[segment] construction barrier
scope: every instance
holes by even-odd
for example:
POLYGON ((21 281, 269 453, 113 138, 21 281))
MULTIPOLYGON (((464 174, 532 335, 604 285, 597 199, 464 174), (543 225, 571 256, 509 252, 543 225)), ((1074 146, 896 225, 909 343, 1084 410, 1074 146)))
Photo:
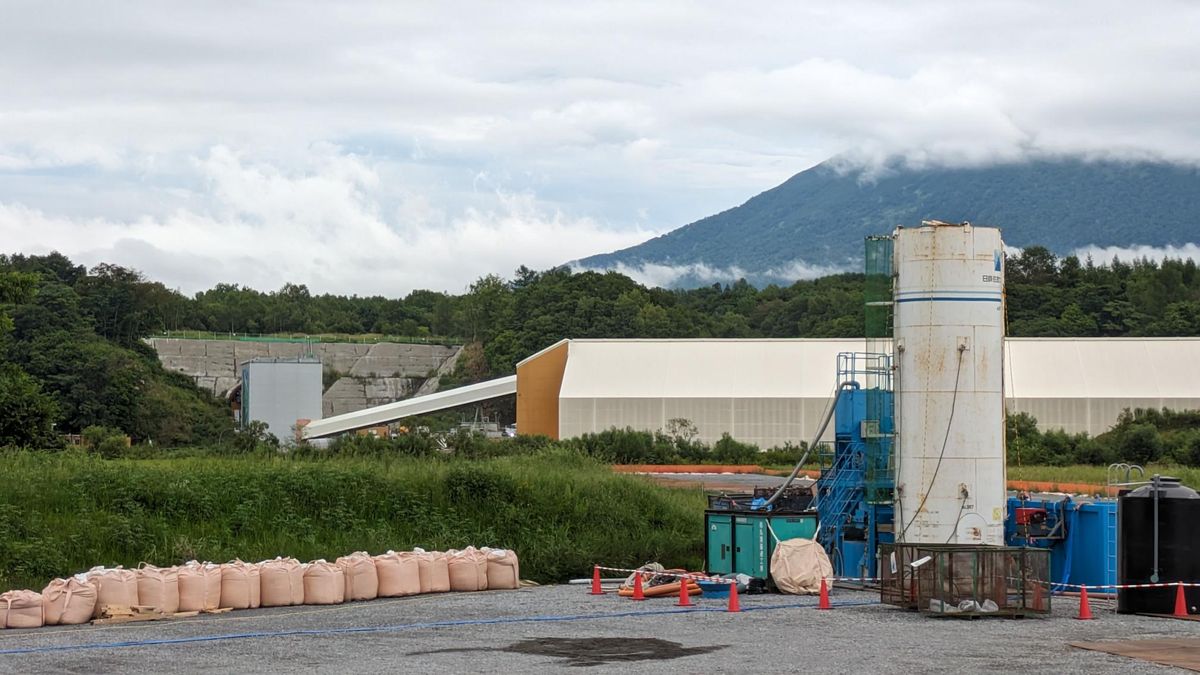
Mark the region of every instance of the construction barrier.
MULTIPOLYGON (((1043 593, 1074 594, 1061 590, 1067 588, 1076 589, 1080 598, 1080 610, 1077 619, 1090 620, 1095 618, 1091 613, 1088 591, 1103 589, 1142 589, 1175 587, 1177 591, 1170 616, 1186 619, 1189 615, 1184 588, 1200 587, 1200 582, 1184 582, 1180 581, 1130 584, 1074 584, 1024 580, 1033 583, 1034 592, 1033 607, 1040 610, 1043 605, 1043 593), (1042 591, 1044 585, 1048 591, 1042 591)), ((685 573, 640 569, 620 568, 594 565, 589 595, 605 595, 601 585, 601 571, 635 574, 633 600, 645 600, 642 585, 642 576, 647 575, 668 577, 699 582, 726 583, 730 584, 730 612, 740 611, 740 604, 737 597, 737 583, 733 579, 701 573, 685 573)), ((868 577, 847 577, 831 576, 822 578, 817 609, 832 609, 829 596, 831 586, 836 583, 878 583, 881 579, 868 577)), ((693 606, 681 597, 678 606, 693 606)))

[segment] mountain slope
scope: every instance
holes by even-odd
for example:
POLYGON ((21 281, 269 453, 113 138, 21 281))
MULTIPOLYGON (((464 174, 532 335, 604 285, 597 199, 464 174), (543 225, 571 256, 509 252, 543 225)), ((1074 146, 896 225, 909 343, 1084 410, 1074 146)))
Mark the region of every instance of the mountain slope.
POLYGON ((1037 243, 1063 254, 1085 246, 1176 245, 1200 241, 1200 173, 1196 168, 1149 162, 1084 161, 1069 159, 970 168, 900 169, 868 180, 860 171, 840 172, 827 162, 810 169, 732 209, 713 215, 628 249, 583 259, 574 264, 588 268, 638 267, 648 263, 677 266, 702 264, 715 268, 740 268, 751 280, 787 280, 786 269, 798 261, 809 265, 839 267, 852 265, 862 256, 863 236, 887 233, 897 224, 915 226, 924 218, 1001 227, 1007 245, 1021 247, 1037 243))

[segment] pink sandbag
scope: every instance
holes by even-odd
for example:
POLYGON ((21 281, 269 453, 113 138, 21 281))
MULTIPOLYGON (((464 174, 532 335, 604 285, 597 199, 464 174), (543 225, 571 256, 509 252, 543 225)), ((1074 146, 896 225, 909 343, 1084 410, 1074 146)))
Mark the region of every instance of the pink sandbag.
POLYGON ((144 564, 135 571, 137 583, 139 605, 152 607, 164 613, 171 614, 179 611, 180 595, 178 585, 179 572, 176 567, 162 568, 151 565, 144 564))
POLYGON ((0 627, 7 628, 35 628, 43 626, 43 598, 41 594, 30 590, 13 590, 0 594, 0 627))
POLYGON ((446 592, 450 590, 450 583, 447 559, 447 554, 440 552, 428 552, 416 547, 413 552, 418 561, 419 580, 421 593, 440 592, 446 592))
POLYGON ((238 559, 221 565, 221 579, 220 608, 242 609, 255 608, 260 607, 260 571, 258 565, 244 562, 238 559))
POLYGON ((44 624, 49 625, 73 625, 86 623, 92 618, 96 603, 96 588, 87 583, 86 576, 82 574, 64 579, 53 579, 42 592, 44 624))
POLYGON ((362 551, 338 558, 337 565, 341 567, 344 574, 345 594, 345 600, 352 601, 375 599, 378 595, 378 577, 373 558, 367 552, 362 551))
POLYGON ((422 591, 419 569, 419 561, 416 554, 410 552, 398 553, 393 551, 373 557, 378 578, 378 597, 394 597, 418 594, 422 591))
POLYGON ((487 555, 471 546, 461 551, 449 551, 447 560, 450 586, 450 591, 479 591, 487 589, 487 555))
POLYGON ((178 610, 182 612, 212 610, 218 609, 220 604, 222 572, 219 565, 207 562, 201 563, 193 560, 178 568, 178 578, 179 600, 178 610))
POLYGON ((520 584, 519 575, 519 562, 515 551, 503 549, 483 549, 486 556, 486 568, 487 586, 488 590, 507 589, 518 589, 520 584))
POLYGON ((324 560, 316 560, 304 566, 304 574, 303 579, 305 604, 318 605, 339 604, 345 601, 345 585, 343 569, 337 564, 331 563, 324 560))
POLYGON ((136 574, 133 570, 128 570, 121 567, 107 568, 100 566, 91 569, 86 573, 88 581, 96 590, 96 601, 93 614, 93 618, 98 618, 106 605, 131 607, 138 605, 138 590, 136 574))
POLYGON ((268 607, 304 604, 304 571, 300 562, 293 558, 278 558, 259 563, 261 594, 261 606, 268 607))

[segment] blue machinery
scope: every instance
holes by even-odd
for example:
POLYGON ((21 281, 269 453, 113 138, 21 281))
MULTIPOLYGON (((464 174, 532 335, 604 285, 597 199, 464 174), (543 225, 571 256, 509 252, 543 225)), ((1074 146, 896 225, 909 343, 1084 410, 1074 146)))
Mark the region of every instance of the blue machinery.
MULTIPOLYGON (((822 472, 813 492, 819 524, 817 538, 829 554, 836 576, 858 578, 877 578, 877 545, 894 542, 893 511, 895 465, 893 455, 894 424, 891 361, 887 354, 843 353, 838 356, 838 382, 851 382, 835 400, 835 439, 832 446, 824 445, 816 450, 822 472)), ((1007 545, 1043 548, 1051 550, 1051 579, 1060 584, 1113 585, 1117 580, 1117 524, 1116 501, 1073 498, 1061 495, 1043 495, 1032 498, 1015 496, 1008 498, 1005 537, 1007 545)))
POLYGON ((843 353, 838 355, 838 382, 851 384, 835 400, 835 439, 832 449, 825 445, 817 450, 821 465, 821 475, 816 486, 815 499, 819 524, 818 539, 830 554, 835 574, 845 577, 875 577, 877 544, 894 542, 893 513, 894 469, 892 462, 894 429, 891 360, 887 354, 843 353))

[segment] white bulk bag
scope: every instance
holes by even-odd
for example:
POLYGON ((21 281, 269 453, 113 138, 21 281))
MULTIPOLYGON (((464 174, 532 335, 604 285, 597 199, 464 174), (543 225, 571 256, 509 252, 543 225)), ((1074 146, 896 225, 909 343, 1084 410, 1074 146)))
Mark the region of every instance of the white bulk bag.
POLYGON ((260 605, 260 573, 258 565, 244 562, 237 559, 221 565, 221 583, 220 608, 242 609, 255 608, 260 605))
POLYGON ((43 626, 43 599, 41 594, 30 590, 13 590, 0 594, 0 628, 35 628, 43 626))
POLYGON ((86 573, 88 581, 96 590, 96 602, 93 617, 98 618, 106 605, 132 607, 138 605, 138 592, 136 575, 134 571, 125 569, 121 567, 109 568, 99 566, 93 568, 86 573))
POLYGON ((208 562, 202 563, 193 560, 178 568, 178 578, 179 600, 178 610, 182 612, 213 610, 220 608, 222 573, 220 566, 208 562))
POLYGON ((419 567, 419 561, 416 554, 407 552, 399 553, 392 551, 374 557, 375 566, 378 578, 378 597, 394 597, 419 594, 421 590, 419 567))
POLYGON ((304 594, 303 569, 300 562, 293 558, 283 558, 279 557, 273 560, 259 562, 261 593, 261 606, 266 607, 297 605, 304 604, 304 594))
POLYGON ((176 567, 162 568, 144 563, 135 571, 137 582, 139 605, 152 607, 163 613, 172 614, 179 611, 180 595, 178 585, 178 571, 176 567))
POLYGON ((448 557, 446 553, 438 552, 428 552, 416 547, 413 552, 418 561, 419 584, 421 593, 439 592, 446 592, 450 590, 450 583, 448 567, 448 557))
POLYGON ((86 623, 92 619, 96 603, 96 588, 88 583, 85 573, 71 577, 52 580, 42 592, 44 621, 46 625, 73 625, 86 623))
POLYGON ((340 604, 345 600, 345 592, 344 571, 339 565, 320 559, 304 565, 304 574, 303 579, 305 604, 317 605, 340 604))
POLYGON ((800 538, 778 541, 770 563, 770 574, 776 586, 781 592, 793 594, 819 594, 821 579, 832 576, 832 565, 823 547, 813 540, 800 538))
POLYGON ((447 561, 450 586, 450 591, 478 591, 487 589, 487 554, 472 547, 459 551, 449 551, 447 561))
POLYGON ((487 565, 486 567, 487 589, 491 590, 504 589, 519 589, 519 562, 515 551, 503 549, 485 549, 487 565))
POLYGON ((337 559, 337 564, 344 573, 345 601, 371 600, 376 598, 378 594, 378 578, 374 561, 370 555, 363 550, 337 559))

